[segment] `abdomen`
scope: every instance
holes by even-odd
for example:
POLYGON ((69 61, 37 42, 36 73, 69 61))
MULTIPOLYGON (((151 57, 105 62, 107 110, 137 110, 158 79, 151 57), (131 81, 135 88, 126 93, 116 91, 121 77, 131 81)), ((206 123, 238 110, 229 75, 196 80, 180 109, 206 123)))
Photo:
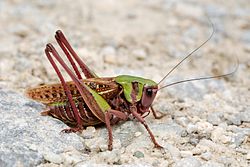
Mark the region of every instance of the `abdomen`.
MULTIPOLYGON (((26 91, 26 95, 30 98, 37 101, 42 103, 48 106, 46 111, 45 111, 40 114, 44 115, 48 115, 58 119, 62 121, 66 124, 72 127, 76 126, 76 121, 74 113, 72 107, 69 102, 62 85, 60 84, 49 84, 29 89, 26 91)), ((108 103, 113 99, 119 95, 122 90, 120 86, 115 82, 113 78, 92 78, 88 79, 81 80, 88 86, 106 99, 108 103)), ((100 124, 101 122, 90 110, 83 100, 74 82, 71 81, 66 83, 72 95, 74 104, 75 104, 77 109, 77 113, 81 118, 81 120, 84 126, 88 126, 93 125, 100 124)))

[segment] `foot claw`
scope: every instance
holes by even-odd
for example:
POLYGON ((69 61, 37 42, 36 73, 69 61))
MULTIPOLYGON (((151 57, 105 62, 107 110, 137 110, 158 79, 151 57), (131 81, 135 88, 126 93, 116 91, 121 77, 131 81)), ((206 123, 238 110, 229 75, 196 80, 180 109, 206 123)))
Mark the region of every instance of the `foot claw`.
POLYGON ((112 151, 113 147, 112 145, 108 145, 108 150, 111 151, 112 151))
POLYGON ((156 145, 154 147, 158 149, 163 149, 164 147, 158 144, 154 144, 156 145))
POLYGON ((72 133, 81 132, 82 130, 82 129, 78 127, 76 128, 70 128, 64 129, 60 132, 68 133, 72 133))

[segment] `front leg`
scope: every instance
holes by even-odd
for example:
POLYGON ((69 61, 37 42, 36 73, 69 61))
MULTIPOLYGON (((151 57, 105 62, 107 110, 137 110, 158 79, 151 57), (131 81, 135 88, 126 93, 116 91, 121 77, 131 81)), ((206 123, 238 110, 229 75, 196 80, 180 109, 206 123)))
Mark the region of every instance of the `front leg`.
POLYGON ((143 117, 137 112, 137 108, 135 106, 131 106, 130 109, 133 115, 138 121, 142 123, 148 132, 151 138, 152 142, 153 142, 155 147, 158 148, 164 148, 159 144, 158 144, 153 134, 146 123, 143 117))

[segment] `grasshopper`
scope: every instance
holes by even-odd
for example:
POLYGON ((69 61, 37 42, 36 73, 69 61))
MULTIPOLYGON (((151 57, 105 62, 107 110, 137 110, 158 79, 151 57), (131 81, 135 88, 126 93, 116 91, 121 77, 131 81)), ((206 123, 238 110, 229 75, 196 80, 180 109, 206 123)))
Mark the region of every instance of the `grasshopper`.
POLYGON ((161 86, 162 81, 179 65, 201 47, 212 37, 213 32, 210 37, 197 48, 180 61, 168 74, 163 77, 161 81, 157 83, 149 79, 133 76, 125 75, 121 75, 114 77, 107 77, 105 78, 99 77, 91 70, 87 66, 79 57, 73 49, 64 35, 59 29, 55 36, 57 42, 65 54, 71 65, 73 70, 68 67, 51 43, 47 44, 45 50, 45 54, 59 77, 61 84, 50 84, 28 89, 27 92, 27 96, 46 105, 47 109, 40 114, 44 116, 51 116, 60 120, 69 126, 69 129, 65 129, 62 131, 67 133, 74 132, 81 132, 86 126, 93 126, 104 123, 106 125, 108 132, 108 150, 112 150, 112 130, 111 125, 113 125, 120 121, 126 121, 131 115, 141 123, 143 124, 150 136, 153 143, 156 148, 163 148, 156 140, 152 132, 145 121, 145 118, 151 111, 156 119, 160 118, 165 114, 158 115, 152 106, 152 104, 158 91, 169 86, 184 82, 222 77, 224 77, 232 74, 237 70, 223 75, 189 79, 176 82, 167 85, 161 86), (54 60, 55 58, 58 62, 72 79, 72 81, 66 82, 57 65, 54 60), (83 79, 80 70, 80 68, 86 78, 87 79, 83 79), (75 62, 80 66, 79 70, 75 62))

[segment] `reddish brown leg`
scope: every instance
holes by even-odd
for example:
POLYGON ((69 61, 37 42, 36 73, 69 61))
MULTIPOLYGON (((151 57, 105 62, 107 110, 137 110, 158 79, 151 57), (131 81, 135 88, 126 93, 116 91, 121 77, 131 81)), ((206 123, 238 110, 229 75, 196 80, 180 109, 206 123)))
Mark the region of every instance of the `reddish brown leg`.
POLYGON ((147 117, 150 113, 150 110, 147 111, 147 112, 142 115, 142 119, 143 118, 147 117))
MULTIPOLYGON (((45 50, 45 52, 49 60, 57 74, 60 80, 68 98, 70 104, 72 108, 74 115, 75 118, 77 123, 77 128, 71 129, 67 129, 63 131, 68 132, 72 132, 81 131, 83 127, 82 123, 78 114, 76 106, 74 102, 73 101, 72 95, 63 77, 56 64, 52 58, 50 53, 52 53, 52 55, 58 59, 60 59, 60 57, 54 47, 50 44, 48 44, 45 50)), ((63 61, 62 59, 59 61, 63 61)))
MULTIPOLYGON (((65 47, 65 46, 62 42, 58 34, 63 34, 62 32, 58 30, 56 33, 55 37, 58 43, 63 51, 67 57, 72 66, 74 70, 76 75, 77 75, 78 79, 82 79, 82 77, 72 57, 68 51, 65 47)), ((71 47, 70 44, 69 46, 71 47)))
POLYGON ((137 110, 135 106, 132 106, 130 109, 133 115, 138 121, 142 123, 148 132, 151 138, 152 142, 153 142, 155 147, 158 148, 163 148, 162 146, 158 144, 153 134, 149 128, 145 121, 140 114, 137 113, 137 110))
POLYGON ((105 115, 105 122, 108 132, 108 150, 110 150, 110 152, 113 148, 112 143, 113 143, 112 130, 110 122, 111 116, 109 112, 106 112, 105 115))
POLYGON ((113 148, 113 144, 112 146, 113 141, 112 132, 111 123, 110 121, 112 117, 112 115, 114 115, 120 119, 123 120, 127 120, 128 116, 124 113, 116 110, 111 109, 109 110, 105 113, 105 123, 107 127, 108 131, 108 150, 110 150, 110 152, 113 148))
POLYGON ((78 70, 72 58, 73 57, 79 65, 86 78, 93 78, 98 77, 95 73, 90 70, 86 65, 79 57, 75 52, 67 40, 63 33, 59 30, 56 33, 55 37, 58 43, 66 55, 78 77, 80 79, 82 78, 79 71, 78 70))
POLYGON ((150 109, 152 112, 155 119, 160 119, 166 115, 167 114, 162 113, 158 111, 156 114, 156 112, 151 105, 150 109), (158 117, 157 113, 161 113, 160 114, 158 117))

